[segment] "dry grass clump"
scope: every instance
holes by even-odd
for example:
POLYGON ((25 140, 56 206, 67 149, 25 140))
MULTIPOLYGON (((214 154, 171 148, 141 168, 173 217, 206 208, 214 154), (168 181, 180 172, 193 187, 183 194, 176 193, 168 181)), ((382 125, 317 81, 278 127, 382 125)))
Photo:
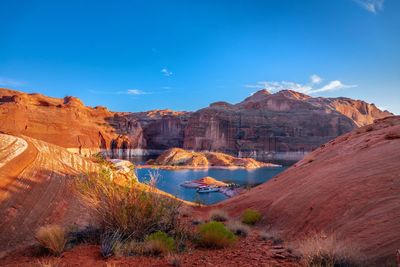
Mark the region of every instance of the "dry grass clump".
POLYGON ((146 189, 140 188, 134 180, 128 181, 124 184, 114 182, 112 178, 112 172, 104 169, 101 173, 88 175, 76 180, 75 184, 80 197, 87 206, 94 211, 100 222, 100 227, 104 233, 114 233, 118 232, 122 238, 129 238, 139 240, 143 240, 148 235, 157 231, 162 231, 167 233, 179 227, 179 208, 182 203, 176 200, 159 194, 152 183, 146 189))
POLYGON ((259 211, 252 209, 246 209, 243 213, 241 217, 241 218, 242 223, 249 225, 253 225, 260 221, 262 219, 262 215, 259 211))
POLYGON ((199 226, 199 231, 198 242, 200 246, 208 248, 222 248, 230 246, 234 244, 236 240, 235 235, 228 229, 227 229, 223 223, 219 222, 211 221, 213 222, 206 223, 199 226))
POLYGON ((43 248, 44 248, 54 255, 59 256, 63 252, 67 242, 64 229, 61 227, 57 225, 48 225, 40 228, 39 229, 36 234, 36 239, 43 248))
POLYGON ((245 237, 246 236, 250 233, 250 228, 249 226, 242 223, 238 221, 232 221, 234 222, 230 222, 227 224, 227 228, 231 231, 236 235, 245 237))
POLYGON ((210 216, 210 220, 214 221, 223 222, 227 221, 229 218, 229 216, 227 212, 223 210, 219 209, 214 209, 213 211, 212 209, 209 215, 210 216))
POLYGON ((64 265, 60 263, 60 258, 56 258, 58 259, 44 259, 38 260, 35 266, 40 267, 61 267, 64 265))
POLYGON ((175 199, 159 194, 155 187, 157 176, 151 173, 151 179, 147 186, 140 184, 134 179, 129 179, 114 181, 111 169, 104 169, 99 173, 95 173, 76 179, 75 184, 76 190, 81 200, 93 211, 99 222, 99 227, 101 234, 101 252, 104 258, 116 255, 146 254, 146 250, 149 254, 163 254, 165 251, 163 247, 164 243, 158 240, 145 240, 155 233, 158 235, 161 232, 178 238, 180 247, 185 241, 182 232, 183 227, 179 220, 181 202, 175 199))
POLYGON ((347 243, 343 242, 337 240, 335 236, 326 236, 323 234, 315 234, 302 241, 299 245, 299 251, 303 258, 304 263, 306 266, 321 267, 332 267, 341 266, 350 267, 363 266, 364 260, 362 255, 359 250, 355 247, 347 243))

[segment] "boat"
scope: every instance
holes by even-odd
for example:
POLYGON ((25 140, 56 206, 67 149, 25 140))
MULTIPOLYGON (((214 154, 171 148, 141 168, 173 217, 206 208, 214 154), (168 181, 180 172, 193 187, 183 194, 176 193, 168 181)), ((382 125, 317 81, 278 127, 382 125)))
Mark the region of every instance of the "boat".
POLYGON ((200 193, 204 193, 219 192, 220 188, 218 187, 212 187, 206 186, 202 186, 201 188, 200 186, 198 190, 197 188, 197 192, 200 193))

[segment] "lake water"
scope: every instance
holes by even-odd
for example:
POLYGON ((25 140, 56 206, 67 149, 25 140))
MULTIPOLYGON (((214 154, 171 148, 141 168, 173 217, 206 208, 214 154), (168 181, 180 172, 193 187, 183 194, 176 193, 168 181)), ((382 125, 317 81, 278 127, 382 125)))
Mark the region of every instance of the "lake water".
MULTIPOLYGON (((179 185, 185 181, 189 181, 202 178, 206 176, 210 176, 218 180, 225 182, 238 184, 241 186, 254 186, 267 181, 288 167, 278 167, 276 168, 261 168, 249 170, 243 169, 215 169, 193 170, 163 170, 159 169, 157 170, 159 177, 156 186, 159 189, 169 193, 187 201, 202 201, 200 202, 207 205, 219 202, 228 198, 223 193, 217 192, 201 194, 197 193, 196 189, 186 188, 179 185)), ((154 169, 136 169, 136 171, 139 181, 149 181, 149 172, 154 172, 154 169)))

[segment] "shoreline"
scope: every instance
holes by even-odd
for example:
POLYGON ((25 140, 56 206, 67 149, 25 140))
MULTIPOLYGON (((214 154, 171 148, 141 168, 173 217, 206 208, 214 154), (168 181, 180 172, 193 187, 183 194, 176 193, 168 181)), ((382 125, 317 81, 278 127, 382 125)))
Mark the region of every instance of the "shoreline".
POLYGON ((284 167, 282 165, 274 164, 267 164, 263 166, 250 168, 249 167, 237 166, 180 166, 160 165, 151 165, 145 164, 143 165, 135 165, 136 170, 137 169, 147 169, 145 168, 152 169, 173 170, 197 170, 218 169, 222 169, 233 170, 238 169, 253 170, 261 168, 280 168, 284 167))

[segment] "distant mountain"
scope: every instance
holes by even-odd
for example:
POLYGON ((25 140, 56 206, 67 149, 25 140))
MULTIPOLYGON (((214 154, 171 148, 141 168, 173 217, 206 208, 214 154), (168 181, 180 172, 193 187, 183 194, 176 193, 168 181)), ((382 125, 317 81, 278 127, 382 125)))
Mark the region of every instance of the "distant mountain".
POLYGON ((238 104, 230 104, 226 102, 217 102, 195 112, 176 112, 168 110, 156 110, 136 113, 122 112, 113 112, 104 107, 87 107, 76 97, 66 97, 62 99, 48 97, 40 94, 29 94, 6 89, 0 89, 0 131, 8 133, 25 135, 64 147, 83 154, 92 153, 102 150, 125 156, 149 153, 156 153, 172 147, 178 147, 194 150, 218 151, 240 156, 250 156, 264 161, 272 158, 289 159, 300 159, 305 152, 311 151, 326 142, 357 127, 369 124, 376 120, 393 114, 386 111, 381 111, 373 104, 347 98, 314 98, 294 91, 286 90, 272 94, 262 89, 238 104))

